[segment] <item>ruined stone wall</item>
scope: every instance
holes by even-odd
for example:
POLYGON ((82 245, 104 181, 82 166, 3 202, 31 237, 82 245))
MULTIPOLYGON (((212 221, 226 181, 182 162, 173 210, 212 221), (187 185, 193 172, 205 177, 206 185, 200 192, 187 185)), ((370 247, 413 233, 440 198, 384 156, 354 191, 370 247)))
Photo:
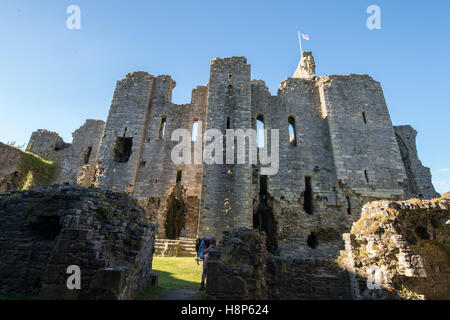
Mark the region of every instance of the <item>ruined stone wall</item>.
POLYGON ((406 177, 403 164, 388 111, 380 84, 366 75, 350 75, 348 76, 328 76, 320 78, 319 83, 323 107, 327 114, 334 158, 337 171, 337 179, 357 193, 363 196, 386 198, 397 196, 403 196, 403 189, 401 185, 406 177))
MULTIPOLYGON (((321 234, 329 234, 321 239, 318 246, 327 243, 324 247, 330 247, 329 241, 339 241, 338 232, 345 227, 345 222, 349 219, 345 210, 339 210, 345 204, 338 202, 336 186, 336 173, 330 140, 327 120, 321 112, 319 94, 315 81, 303 79, 288 78, 281 84, 277 97, 270 96, 263 82, 253 82, 252 91, 253 119, 263 116, 265 129, 280 129, 279 168, 278 174, 267 177, 268 183, 268 192, 272 199, 272 210, 277 226, 277 237, 280 250, 314 255, 326 253, 316 246, 313 251, 307 244, 308 237, 313 234, 317 237, 321 234), (310 177, 312 190, 312 212, 305 212, 305 206, 306 177, 310 177), (294 140, 290 142, 289 123, 293 125, 295 132, 294 140)), ((257 175, 254 194, 258 194, 259 188, 259 180, 257 175)))
MULTIPOLYGON (((223 164, 204 164, 203 168, 202 189, 199 223, 199 236, 205 236, 210 235, 221 236, 222 230, 233 227, 251 227, 253 211, 252 204, 252 166, 249 162, 247 152, 245 164, 225 165, 226 156, 225 151, 223 157, 223 164)), ((244 57, 233 57, 222 59, 216 58, 211 61, 210 75, 208 87, 208 109, 206 117, 206 129, 216 129, 220 131, 217 139, 223 140, 224 150, 226 150, 226 140, 221 137, 228 129, 241 129, 246 130, 252 128, 250 71, 250 67, 244 57)))
POLYGON ((145 213, 129 195, 91 188, 89 189, 67 186, 52 186, 44 188, 36 188, 32 190, 0 195, 0 267, 0 294, 19 294, 37 295, 44 299, 132 299, 138 291, 146 289, 151 280, 152 258, 156 230, 156 226, 146 222, 145 213), (68 276, 67 268, 72 265, 80 266, 81 273, 81 290, 68 290, 66 284, 68 276))
POLYGON ((439 197, 439 194, 435 190, 431 180, 430 168, 424 167, 418 157, 416 146, 416 138, 417 132, 409 125, 404 126, 395 126, 394 129, 396 137, 400 150, 407 176, 407 180, 403 186, 406 199, 414 198, 425 199, 430 199, 439 197))
POLYGON ((393 202, 385 201, 372 202, 365 205, 360 219, 353 226, 349 234, 344 235, 346 249, 341 254, 339 259, 342 266, 350 272, 352 289, 356 299, 450 299, 449 267, 450 255, 450 219, 450 200, 443 198, 431 201, 423 201, 417 200, 393 202))
MULTIPOLYGON (((43 159, 54 161, 59 168, 59 171, 56 183, 76 185, 79 174, 84 166, 93 164, 96 158, 105 123, 100 120, 87 119, 85 123, 72 134, 73 139, 71 144, 65 142, 57 133, 40 129, 33 133, 27 146, 27 150, 42 157, 43 159)), ((86 186, 91 185, 88 182, 86 186)))
MULTIPOLYGON (((183 105, 176 105, 171 102, 172 93, 175 83, 169 76, 162 76, 154 77, 146 73, 138 72, 129 75, 117 85, 97 160, 98 166, 96 175, 98 180, 96 184, 100 187, 120 191, 129 192, 146 207, 150 218, 161 225, 159 233, 160 237, 166 237, 166 231, 164 227, 169 210, 168 205, 171 200, 171 191, 177 183, 177 171, 181 178, 179 182, 185 189, 182 200, 189 209, 185 213, 187 224, 184 225, 181 236, 195 237, 197 232, 197 222, 201 185, 202 163, 176 164, 171 159, 172 150, 179 141, 170 141, 174 130, 182 128, 191 131, 195 120, 199 122, 198 135, 202 133, 204 128, 207 97, 207 88, 201 86, 193 89, 191 104, 183 105), (123 137, 131 138, 132 142, 130 157, 123 163, 114 158, 116 140, 123 137)), ((188 142, 191 146, 191 160, 194 150, 194 143, 190 138, 188 142)))
POLYGON ((235 229, 229 231, 225 231, 223 237, 216 250, 212 251, 208 261, 206 295, 206 299, 345 299, 352 299, 348 275, 346 271, 338 267, 332 260, 303 258, 283 258, 274 256, 267 251, 266 246, 265 235, 255 230, 235 229))
MULTIPOLYGON (((277 96, 271 96, 263 81, 252 81, 252 119, 255 128, 257 119, 263 119, 265 129, 280 129, 280 168, 277 175, 267 177, 267 185, 270 206, 269 210, 273 215, 280 254, 320 257, 336 257, 343 244, 340 235, 350 229, 351 224, 358 218, 362 207, 366 202, 379 199, 400 199, 403 194, 402 186, 405 173, 381 87, 368 76, 339 76, 315 77, 313 60, 299 65, 307 73, 296 72, 293 78, 287 78, 280 86, 277 96), (289 123, 295 128, 295 139, 290 142, 289 123), (310 179, 312 191, 308 201, 306 178, 310 179), (307 210, 306 201, 310 202, 312 208, 307 210)), ((259 167, 253 173, 254 214, 261 204, 259 167)), ((311 56, 305 53, 302 60, 312 60, 311 56)))
MULTIPOLYGON (((172 103, 172 93, 175 83, 168 75, 154 76, 144 72, 131 73, 117 83, 106 124, 90 120, 74 133, 72 145, 66 144, 57 134, 43 130, 33 133, 29 146, 31 151, 60 163, 61 172, 58 182, 93 186, 132 194, 146 209, 151 220, 164 226, 171 206, 176 202, 185 209, 185 223, 179 235, 183 237, 196 237, 198 232, 200 236, 211 235, 221 236, 223 230, 235 227, 261 227, 276 244, 281 253, 318 257, 336 256, 343 245, 340 234, 349 230, 351 225, 359 216, 362 206, 369 201, 381 199, 399 199, 404 196, 431 197, 435 195, 429 171, 422 167, 416 153, 412 129, 397 127, 394 132, 380 84, 367 75, 327 76, 318 78, 315 73, 315 62, 310 52, 305 52, 294 75, 282 82, 276 96, 272 96, 262 80, 251 80, 250 67, 244 57, 220 58, 212 59, 208 86, 197 86, 193 91, 190 104, 178 105, 172 103), (180 142, 170 140, 175 130, 182 128, 192 131, 194 120, 201 124, 197 132, 202 133, 207 129, 217 129, 224 135, 227 128, 245 130, 256 127, 256 119, 263 119, 265 129, 280 129, 279 169, 278 174, 267 176, 267 194, 261 195, 261 165, 250 165, 247 153, 245 164, 226 164, 226 140, 223 136, 223 164, 193 163, 174 163, 171 158, 172 149, 180 142), (295 141, 290 142, 289 123, 295 128, 295 141), (177 182, 184 188, 178 199, 174 192, 177 182), (85 157, 90 147, 90 156, 85 157)), ((194 161, 194 149, 205 144, 188 141, 191 148, 190 160, 194 161)), ((167 237, 167 229, 159 227, 159 237, 167 237)), ((263 147, 270 150, 270 139, 263 147)))
POLYGON ((18 187, 17 184, 18 168, 18 164, 23 154, 23 153, 20 149, 4 144, 0 142, 0 163, 2 164, 0 168, 0 193, 8 192, 14 190, 18 187))
POLYGON ((129 73, 123 80, 117 82, 115 90, 97 157, 98 166, 97 171, 97 181, 96 183, 98 187, 118 191, 133 192, 137 169, 140 164, 140 155, 145 136, 145 132, 148 121, 148 110, 151 99, 152 89, 154 85, 155 81, 154 77, 144 72, 129 73))

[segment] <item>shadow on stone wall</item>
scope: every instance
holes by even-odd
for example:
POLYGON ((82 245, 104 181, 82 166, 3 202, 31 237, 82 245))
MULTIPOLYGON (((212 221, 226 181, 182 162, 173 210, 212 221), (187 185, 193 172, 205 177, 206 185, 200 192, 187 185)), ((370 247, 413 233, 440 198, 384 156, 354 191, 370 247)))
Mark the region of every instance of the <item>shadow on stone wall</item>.
POLYGON ((438 199, 431 201, 415 200, 411 201, 378 201, 369 203, 364 206, 362 216, 353 226, 351 234, 344 234, 346 248, 338 259, 303 258, 298 257, 292 258, 272 255, 266 248, 266 238, 263 232, 243 228, 226 231, 216 250, 211 252, 208 266, 206 299, 381 299, 449 299, 450 247, 449 235, 450 201, 445 199, 438 199))
POLYGON ((256 230, 244 229, 243 228, 224 232, 223 237, 216 250, 212 252, 208 262, 206 299, 279 299, 283 300, 290 299, 351 299, 348 273, 337 266, 333 260, 309 258, 283 258, 270 254, 266 248, 265 234, 256 230))
POLYGON ((152 257, 157 226, 147 223, 144 211, 129 195, 96 189, 55 185, 43 188, 0 195, 0 277, 0 295, 18 294, 37 295, 42 299, 130 299, 139 291, 145 289, 151 283, 152 257), (81 271, 81 289, 69 290, 66 284, 70 275, 66 272, 70 265, 79 266, 81 271))

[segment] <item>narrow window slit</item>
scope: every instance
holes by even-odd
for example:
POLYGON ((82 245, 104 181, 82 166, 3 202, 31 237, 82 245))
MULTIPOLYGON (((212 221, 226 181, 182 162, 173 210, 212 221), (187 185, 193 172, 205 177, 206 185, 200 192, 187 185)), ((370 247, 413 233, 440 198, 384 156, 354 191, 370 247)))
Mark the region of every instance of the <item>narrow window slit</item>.
POLYGON ((364 123, 367 124, 367 121, 365 112, 362 112, 362 115, 364 123))
POLYGON ((182 170, 177 170, 176 179, 176 183, 177 183, 181 182, 182 176, 182 170))
POLYGON ((306 213, 312 215, 314 210, 313 205, 313 193, 312 188, 311 177, 310 176, 306 176, 305 179, 305 183, 304 202, 304 209, 306 213))
POLYGON ((162 117, 161 120, 159 132, 159 139, 162 139, 164 137, 166 126, 166 117, 162 117))
POLYGON ((291 115, 288 119, 289 127, 289 137, 290 145, 291 147, 295 147, 297 144, 296 134, 295 125, 295 120, 291 115))

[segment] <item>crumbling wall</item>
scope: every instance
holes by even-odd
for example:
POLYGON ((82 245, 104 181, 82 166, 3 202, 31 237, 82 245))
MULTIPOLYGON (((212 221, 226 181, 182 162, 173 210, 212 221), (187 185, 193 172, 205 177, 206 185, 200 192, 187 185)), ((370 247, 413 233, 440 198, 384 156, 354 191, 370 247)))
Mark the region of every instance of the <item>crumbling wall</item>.
MULTIPOLYGON (((27 150, 47 160, 50 160, 56 163, 60 169, 56 178, 56 183, 76 185, 79 181, 77 179, 82 169, 86 170, 85 166, 90 168, 94 166, 95 161, 105 124, 104 121, 88 119, 85 123, 73 133, 72 144, 66 143, 57 133, 46 130, 40 129, 33 133, 27 146, 27 150)), ((90 186, 90 183, 79 183, 86 186, 90 186)))
POLYGON ((19 176, 18 167, 19 160, 21 159, 23 153, 20 149, 4 144, 0 142, 0 163, 2 164, 0 167, 0 193, 4 193, 15 190, 18 188, 19 181, 18 176, 19 176))
MULTIPOLYGON (((365 75, 359 75, 315 77, 312 55, 305 53, 299 65, 305 71, 303 75, 297 70, 295 76, 282 82, 276 96, 271 96, 263 80, 251 80, 252 100, 252 124, 256 129, 256 121, 263 119, 265 129, 279 129, 279 172, 275 175, 266 177, 267 185, 267 199, 271 199, 271 208, 276 225, 276 236, 280 255, 285 256, 335 258, 344 244, 341 237, 359 217, 363 205, 370 201, 382 199, 400 200, 403 196, 402 183, 406 177, 381 87, 378 82, 365 75), (294 128, 294 135, 289 129, 289 123, 294 128)), ((253 212, 261 205, 261 165, 253 167, 253 212)))
POLYGON ((450 255, 450 200, 442 198, 431 201, 412 200, 395 202, 383 201, 372 202, 365 205, 360 219, 353 226, 350 234, 344 235, 346 249, 341 254, 339 261, 344 268, 348 269, 351 275, 353 295, 358 299, 450 299, 449 267, 450 255))
POLYGON ((405 125, 403 126, 395 126, 394 128, 396 137, 406 172, 407 178, 403 186, 406 199, 414 198, 425 199, 430 199, 439 197, 439 194, 435 190, 431 180, 431 173, 429 168, 423 166, 418 157, 416 146, 416 138, 417 132, 410 125, 405 125))
POLYGON ((4 167, 2 167, 0 175, 0 193, 4 193, 16 190, 21 190, 28 189, 33 186, 43 185, 47 185, 55 181, 59 172, 59 168, 54 162, 46 160, 28 151, 23 152, 19 149, 0 143, 0 160, 3 160, 4 167))
POLYGON ((255 230, 241 229, 234 229, 230 231, 224 231, 223 237, 216 250, 212 251, 208 260, 206 296, 207 299, 352 299, 347 271, 338 267, 334 260, 307 258, 284 258, 270 254, 266 248, 265 235, 255 230))
POLYGON ((152 257, 156 230, 156 226, 146 222, 145 212, 127 195, 92 188, 88 189, 68 186, 51 186, 32 190, 0 195, 0 256, 0 295, 16 293, 36 295, 43 299, 130 299, 139 291, 147 288, 151 279, 152 257), (78 265, 81 270, 81 290, 68 290, 66 284, 68 276, 67 268, 72 265, 78 265))
MULTIPOLYGON (((316 77, 314 60, 310 52, 305 52, 294 75, 282 82, 277 94, 272 96, 262 80, 251 80, 251 69, 245 57, 217 58, 212 60, 208 85, 195 87, 190 104, 177 105, 171 102, 175 81, 166 75, 154 76, 144 72, 130 73, 117 83, 106 123, 90 120, 75 133, 72 145, 67 144, 55 133, 43 130, 33 133, 28 149, 59 164, 62 170, 57 182, 93 186, 130 194, 146 206, 149 217, 161 226, 165 224, 168 212, 167 201, 175 185, 179 182, 185 189, 185 211, 186 227, 181 231, 182 236, 191 237, 199 236, 212 235, 221 236, 223 230, 238 227, 253 227, 261 202, 261 165, 249 165, 248 156, 245 164, 173 163, 171 156, 172 150, 180 141, 171 141, 172 133, 181 128, 192 132, 194 122, 199 121, 198 134, 208 129, 218 129, 224 134, 226 129, 255 129, 257 119, 263 119, 265 129, 278 129, 280 136, 278 174, 267 176, 265 198, 270 200, 270 214, 276 227, 266 231, 269 238, 274 239, 281 255, 335 258, 344 245, 340 235, 348 231, 359 216, 362 206, 369 201, 384 199, 396 200, 405 197, 435 197, 435 193, 429 173, 417 158, 414 141, 415 133, 410 127, 396 127, 394 132, 381 86, 368 75, 337 75, 316 77), (294 128, 295 135, 290 134, 289 125, 294 128)), ((188 141, 191 148, 190 160, 194 161, 193 150, 205 144, 188 141)), ((270 150, 270 141, 266 141, 264 148, 270 150)), ((160 228, 159 235, 164 238, 164 228, 160 228)))

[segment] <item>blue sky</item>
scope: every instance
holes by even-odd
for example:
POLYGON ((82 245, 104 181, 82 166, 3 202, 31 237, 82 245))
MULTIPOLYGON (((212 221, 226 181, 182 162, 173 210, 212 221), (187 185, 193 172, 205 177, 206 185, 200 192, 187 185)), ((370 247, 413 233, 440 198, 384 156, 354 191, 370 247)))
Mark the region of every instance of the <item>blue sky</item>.
POLYGON ((312 40, 303 42, 304 50, 313 50, 319 75, 356 73, 369 74, 376 80, 381 82, 394 125, 410 124, 419 132, 417 139, 419 155, 424 165, 431 167, 435 187, 441 192, 450 190, 450 134, 448 128, 450 116, 449 62, 450 36, 448 15, 450 11, 450 1, 383 1, 379 0, 315 1, 255 1, 251 0, 203 1, 186 1, 52 0, 42 1, 2 0, 0 6, 0 142, 15 141, 19 144, 25 144, 34 130, 44 128, 58 132, 66 141, 71 142, 71 133, 89 118, 106 119, 116 81, 123 78, 129 72, 141 70, 155 75, 168 73, 177 83, 173 96, 174 103, 189 103, 192 87, 207 84, 209 73, 209 61, 215 57, 246 56, 252 67, 252 78, 265 80, 272 94, 276 94, 279 84, 287 77, 293 74, 299 58, 297 36, 298 29, 308 34, 312 40), (367 6, 377 4, 381 9, 381 30, 369 30, 366 26, 367 6), (81 30, 66 29, 67 7, 73 4, 81 7, 81 30))

